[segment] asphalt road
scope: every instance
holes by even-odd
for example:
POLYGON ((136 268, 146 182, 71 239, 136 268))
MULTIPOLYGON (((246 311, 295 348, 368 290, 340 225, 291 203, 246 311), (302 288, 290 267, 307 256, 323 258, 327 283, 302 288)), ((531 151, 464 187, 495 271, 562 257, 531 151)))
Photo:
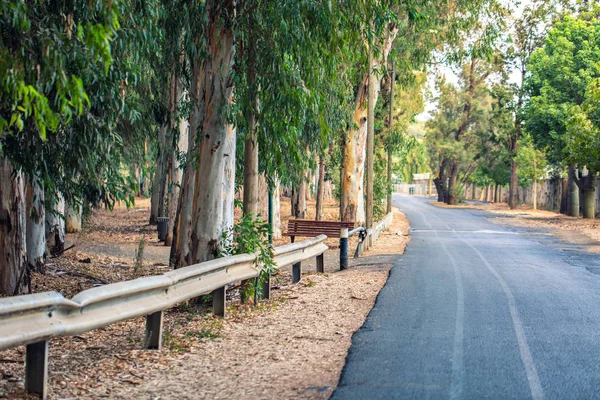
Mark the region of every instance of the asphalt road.
POLYGON ((587 254, 578 247, 562 243, 542 230, 503 227, 488 221, 489 214, 478 210, 446 209, 432 206, 426 198, 395 195, 393 202, 405 212, 410 222, 412 239, 404 256, 399 257, 373 309, 362 327, 355 335, 338 387, 331 399, 589 399, 600 398, 600 256, 587 254))

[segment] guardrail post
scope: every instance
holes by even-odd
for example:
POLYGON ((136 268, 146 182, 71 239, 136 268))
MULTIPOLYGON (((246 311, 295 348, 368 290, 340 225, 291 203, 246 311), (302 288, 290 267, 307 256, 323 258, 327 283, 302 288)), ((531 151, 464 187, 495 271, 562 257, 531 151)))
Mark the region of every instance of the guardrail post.
POLYGON ((340 233, 340 270, 343 270, 348 268, 348 228, 341 228, 340 233))
POLYGON ((162 341, 163 319, 163 311, 159 311, 146 316, 146 326, 145 349, 151 349, 160 350, 162 347, 162 341))
POLYGON ((301 279, 301 262, 299 262, 292 265, 292 283, 296 283, 300 281, 301 279))
POLYGON ((324 253, 317 255, 316 260, 316 269, 318 273, 324 273, 324 253))
POLYGON ((266 280, 262 283, 262 290, 263 298, 268 299, 272 298, 271 297, 270 290, 271 292, 271 274, 268 274, 268 276, 266 280))
POLYGON ((48 394, 48 359, 49 341, 43 341, 35 343, 26 346, 25 377, 25 388, 26 392, 39 395, 42 399, 46 399, 48 394))
POLYGON ((226 310, 226 291, 225 286, 217 289, 212 292, 213 304, 213 315, 224 317, 226 310))

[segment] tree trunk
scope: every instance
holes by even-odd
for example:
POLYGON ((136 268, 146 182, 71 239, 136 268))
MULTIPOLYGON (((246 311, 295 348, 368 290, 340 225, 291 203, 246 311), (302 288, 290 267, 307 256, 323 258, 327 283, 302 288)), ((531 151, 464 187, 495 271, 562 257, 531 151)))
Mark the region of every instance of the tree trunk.
POLYGON ((200 142, 198 147, 200 154, 194 193, 194 206, 189 251, 184 257, 186 264, 190 265, 216 258, 225 222, 223 199, 232 197, 234 193, 225 193, 227 177, 228 158, 234 159, 235 138, 234 131, 227 122, 226 113, 231 103, 233 84, 231 73, 234 49, 234 40, 231 19, 234 15, 233 2, 228 10, 222 9, 218 14, 213 10, 209 11, 210 18, 207 45, 209 57, 196 60, 198 64, 194 70, 193 79, 198 81, 197 87, 200 93, 196 93, 196 104, 193 112, 199 115, 198 124, 199 133, 197 137, 200 142))
POLYGON ((76 233, 81 231, 82 225, 82 206, 77 205, 70 202, 65 202, 65 225, 67 233, 76 233))
POLYGON ((569 216, 575 217, 579 217, 579 188, 576 183, 576 179, 577 169, 573 166, 569 166, 568 195, 567 212, 569 216))
POLYGON ((166 122, 159 128, 159 153, 157 158, 156 171, 152 185, 151 204, 149 224, 156 225, 158 221, 157 218, 165 216, 164 213, 164 202, 167 172, 167 167, 168 153, 172 147, 167 144, 167 135, 168 125, 166 122))
POLYGON ((561 190, 560 213, 563 214, 568 214, 568 194, 569 190, 568 185, 568 179, 562 178, 560 180, 561 190))
POLYGON ((50 209, 45 211, 45 224, 47 247, 51 255, 58 254, 64 250, 65 240, 65 224, 64 219, 65 207, 65 203, 62 195, 60 193, 53 197, 52 197, 50 209))
POLYGON ((325 163, 324 156, 321 156, 319 160, 318 179, 317 191, 316 200, 316 205, 315 220, 323 220, 323 210, 325 177, 325 163))
MULTIPOLYGON (((258 168, 258 144, 255 132, 251 137, 245 140, 244 151, 244 168, 243 172, 244 176, 243 193, 243 209, 244 215, 254 214, 255 218, 258 211, 258 183, 259 179, 258 168)), ((254 121, 252 116, 252 121, 254 121)))
POLYGON ((445 158, 441 163, 438 172, 437 176, 434 180, 434 184, 435 184, 438 195, 438 202, 447 202, 447 182, 446 171, 448 162, 445 158))
MULTIPOLYGON (((342 180, 340 205, 342 206, 340 216, 342 221, 354 221, 360 224, 365 222, 364 197, 364 190, 363 183, 365 166, 367 131, 367 107, 365 107, 368 94, 368 73, 366 73, 359 86, 355 100, 355 110, 353 116, 354 123, 348 131, 344 143, 342 172, 344 179, 342 180)), ((394 26, 387 34, 379 53, 379 57, 373 61, 374 70, 379 70, 383 62, 388 59, 389 52, 399 30, 394 26)), ((381 87, 381 75, 374 80, 373 97, 373 103, 376 103, 381 87)))
POLYGON ((27 265, 26 240, 26 200, 24 190, 24 180, 20 171, 15 171, 7 159, 1 157, 0 162, 0 280, 0 294, 7 295, 25 294, 30 292, 30 274, 27 265))
POLYGON ((458 175, 460 168, 460 163, 455 161, 452 165, 448 186, 448 198, 447 205, 456 205, 458 201, 457 184, 458 175))
MULTIPOLYGON (((177 217, 177 212, 181 190, 183 170, 184 165, 179 162, 179 153, 187 153, 189 137, 189 122, 183 118, 178 121, 179 132, 177 146, 171 154, 170 171, 170 189, 168 192, 168 215, 169 219, 167 232, 167 236, 165 240, 165 246, 172 246, 174 239, 174 230, 177 217)), ((179 96, 180 102, 185 94, 181 93, 179 96)))
POLYGON ((26 193, 27 210, 26 237, 26 241, 27 259, 30 270, 37 272, 43 272, 46 248, 45 223, 44 194, 43 189, 37 181, 28 179, 26 193))
MULTIPOLYGON (((386 181, 387 185, 386 202, 386 212, 387 214, 391 213, 392 209, 392 152, 391 145, 392 144, 388 143, 387 148, 387 177, 386 181)), ((394 90, 395 82, 395 68, 392 60, 392 68, 390 82, 390 93, 388 119, 388 137, 390 137, 392 133, 393 119, 394 90)))
POLYGON ((296 218, 302 219, 306 218, 307 207, 306 204, 306 180, 304 174, 298 184, 294 186, 292 198, 292 215, 296 218))
POLYGON ((596 174, 594 171, 588 170, 587 175, 582 178, 583 202, 583 218, 590 219, 595 219, 595 211, 596 189, 596 174))

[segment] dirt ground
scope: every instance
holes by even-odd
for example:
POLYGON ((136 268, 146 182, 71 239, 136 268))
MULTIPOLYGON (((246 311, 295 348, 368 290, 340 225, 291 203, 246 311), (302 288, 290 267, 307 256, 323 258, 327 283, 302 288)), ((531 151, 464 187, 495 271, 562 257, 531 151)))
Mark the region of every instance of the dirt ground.
MULTIPOLYGON (((235 293, 231 294, 226 318, 212 317, 209 302, 197 305, 182 304, 165 312, 164 347, 161 351, 141 351, 144 334, 144 319, 140 318, 119 323, 77 336, 52 339, 50 354, 50 399, 74 398, 93 399, 99 398, 190 399, 204 398, 285 399, 290 398, 327 399, 335 388, 354 332, 362 325, 388 275, 391 264, 363 265, 336 273, 337 265, 326 263, 324 275, 307 271, 299 284, 292 285, 289 270, 281 271, 275 283, 273 299, 261 301, 257 306, 240 305, 235 293)), ((72 240, 77 240, 78 246, 57 259, 47 269, 47 274, 34 277, 35 291, 59 290, 67 296, 92 286, 164 271, 165 264, 148 262, 137 265, 133 259, 88 253, 77 249, 97 239, 110 247, 112 243, 130 243, 137 246, 141 237, 148 238, 144 250, 160 245, 154 242, 154 227, 147 226, 148 208, 138 202, 135 209, 118 208, 112 212, 101 211, 96 213, 85 230, 72 240)), ((24 347, 0 352, 0 398, 26 398, 23 392, 24 347)), ((402 254, 408 240, 408 223, 403 214, 395 210, 394 222, 389 231, 383 233, 373 248, 365 252, 365 257, 381 254, 402 254)))
POLYGON ((432 203, 438 207, 453 208, 468 208, 485 210, 499 215, 490 219, 492 222, 509 226, 536 227, 547 229, 553 234, 570 243, 586 245, 586 250, 600 255, 600 220, 596 219, 587 219, 572 217, 550 211, 542 210, 534 210, 528 206, 519 206, 516 210, 511 210, 506 203, 502 203, 476 204, 464 203, 454 206, 449 206, 443 203, 432 203))

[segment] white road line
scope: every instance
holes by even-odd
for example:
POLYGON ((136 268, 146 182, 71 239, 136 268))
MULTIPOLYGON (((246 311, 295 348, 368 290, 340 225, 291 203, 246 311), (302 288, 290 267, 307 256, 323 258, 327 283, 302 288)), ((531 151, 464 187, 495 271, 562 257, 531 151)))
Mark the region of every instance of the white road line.
MULTIPOLYGON (((470 243, 457 233, 457 237, 464 243, 468 245, 478 256, 482 261, 488 270, 492 273, 499 283, 503 290, 508 301, 509 308, 519 347, 521 357, 525 370, 530 389, 531 395, 534 400, 540 400, 544 399, 544 394, 535 363, 528 345, 522 322, 516 304, 513 294, 506 282, 496 270, 488 261, 482 253, 470 243)), ((432 215, 447 226, 448 228, 453 230, 448 224, 436 215, 432 213, 432 215)))

